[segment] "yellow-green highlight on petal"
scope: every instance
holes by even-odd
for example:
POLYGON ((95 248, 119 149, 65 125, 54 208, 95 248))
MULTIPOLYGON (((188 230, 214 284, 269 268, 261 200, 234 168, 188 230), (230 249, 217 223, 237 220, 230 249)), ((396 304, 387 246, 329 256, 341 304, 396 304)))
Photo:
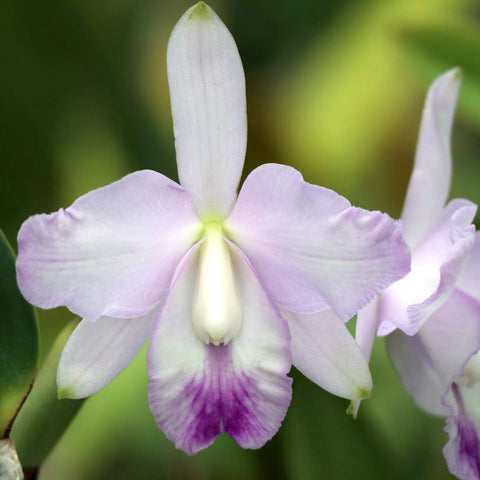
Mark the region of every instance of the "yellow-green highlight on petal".
POLYGON ((346 410, 347 415, 352 415, 353 418, 356 419, 358 414, 359 406, 360 408, 361 401, 369 397, 371 393, 372 392, 368 389, 360 389, 358 398, 354 399, 352 399, 349 405, 346 410))
POLYGON ((189 11, 188 18, 192 20, 210 20, 214 17, 214 13, 212 9, 208 5, 201 1, 194 5, 189 11))

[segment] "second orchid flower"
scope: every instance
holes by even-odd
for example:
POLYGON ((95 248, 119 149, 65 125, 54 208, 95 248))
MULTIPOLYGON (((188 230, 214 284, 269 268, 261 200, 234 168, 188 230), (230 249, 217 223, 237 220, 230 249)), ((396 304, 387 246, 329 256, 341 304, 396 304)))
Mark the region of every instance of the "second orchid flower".
POLYGON ((460 72, 456 68, 440 76, 431 86, 425 105, 414 167, 402 215, 406 241, 412 250, 412 270, 410 274, 387 289, 358 314, 357 339, 368 359, 376 330, 381 335, 386 335, 389 355, 407 390, 419 406, 432 414, 448 417, 446 429, 449 435, 449 441, 444 450, 450 471, 462 480, 480 480, 480 358, 478 352, 480 348, 480 237, 472 224, 477 208, 472 202, 461 199, 452 200, 445 206, 449 191, 451 175, 450 139, 454 113, 460 82, 460 72))

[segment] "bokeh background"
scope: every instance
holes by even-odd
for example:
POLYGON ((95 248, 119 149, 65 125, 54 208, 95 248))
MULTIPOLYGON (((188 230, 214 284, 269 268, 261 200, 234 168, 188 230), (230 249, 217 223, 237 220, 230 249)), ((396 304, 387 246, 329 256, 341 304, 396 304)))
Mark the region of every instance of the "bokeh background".
MULTIPOLYGON (((331 187, 357 205, 399 216, 412 164, 424 96, 430 82, 448 67, 461 66, 464 75, 453 139, 454 174, 451 194, 480 203, 480 2, 472 0, 210 0, 211 4, 235 36, 246 72, 249 122, 249 142, 244 175, 264 162, 286 163, 299 169, 308 181, 331 187)), ((134 170, 151 168, 177 179, 165 60, 167 40, 175 23, 192 2, 181 0, 1 0, 0 13, 0 225, 14 246, 19 225, 30 215, 66 207, 81 194, 111 182, 134 170)), ((385 353, 383 342, 377 341, 373 357, 374 390, 371 398, 363 403, 357 421, 344 414, 348 401, 329 395, 293 370, 295 395, 279 434, 260 451, 242 451, 229 437, 221 436, 211 448, 191 458, 176 450, 157 427, 148 409, 145 348, 129 367, 107 387, 88 400, 43 467, 40 480, 161 479, 395 479, 438 480, 450 478, 440 450, 448 437, 442 432, 444 421, 421 412, 405 393, 385 353)), ((39 313, 42 356, 71 315, 63 309, 39 313)))

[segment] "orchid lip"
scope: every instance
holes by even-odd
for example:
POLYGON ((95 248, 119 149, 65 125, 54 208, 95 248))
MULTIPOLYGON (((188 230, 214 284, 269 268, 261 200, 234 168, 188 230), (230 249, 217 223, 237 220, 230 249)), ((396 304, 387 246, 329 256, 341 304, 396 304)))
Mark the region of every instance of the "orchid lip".
POLYGON ((215 345, 226 344, 240 331, 242 320, 242 305, 233 267, 229 247, 223 236, 223 228, 221 222, 209 222, 204 227, 204 240, 200 246, 198 271, 193 302, 192 320, 196 334, 206 343, 211 343, 215 345))

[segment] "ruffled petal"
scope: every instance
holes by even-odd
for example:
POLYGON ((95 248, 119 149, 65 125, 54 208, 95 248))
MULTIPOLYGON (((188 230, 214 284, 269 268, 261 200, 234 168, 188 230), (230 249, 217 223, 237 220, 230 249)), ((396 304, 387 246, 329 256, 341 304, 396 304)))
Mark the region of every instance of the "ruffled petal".
POLYGON ((394 284, 383 292, 379 301, 379 313, 380 325, 378 333, 385 336, 398 327, 409 335, 416 334, 429 316, 445 302, 455 286, 456 282, 464 267, 474 243, 475 235, 475 227, 471 224, 476 212, 476 206, 470 202, 458 199, 450 202, 444 210, 440 219, 437 224, 414 251, 412 258, 412 270, 410 274, 394 284))
POLYGON ((450 186, 451 172, 451 163, 450 140, 454 114, 461 78, 459 69, 453 69, 440 76, 430 87, 423 112, 422 121, 413 170, 402 215, 405 241, 413 248, 439 217, 447 199, 450 186))
POLYGON ((83 318, 94 320, 102 316, 137 318, 151 311, 159 302, 167 290, 177 264, 202 229, 197 219, 188 193, 181 187, 164 176, 152 171, 139 171, 107 186, 91 192, 79 198, 68 208, 49 215, 35 215, 23 223, 18 236, 17 280, 20 288, 27 301, 41 308, 51 308, 63 305, 83 318))
POLYGON ((453 380, 461 375, 464 366, 468 360, 480 347, 480 303, 468 295, 458 290, 454 290, 447 301, 431 316, 417 335, 410 337, 398 331, 387 337, 387 346, 390 357, 402 380, 407 390, 421 407, 433 413, 446 415, 448 413, 442 404, 441 399, 453 380))
POLYGON ((458 279, 457 284, 457 288, 461 289, 475 298, 480 301, 480 232, 475 232, 475 242, 466 262, 465 267, 458 279))
POLYGON ((229 31, 211 8, 201 2, 188 10, 178 22, 170 37, 167 54, 168 73, 179 177, 182 185, 191 193, 198 214, 204 217, 223 217, 229 213, 235 201, 236 191, 243 167, 246 148, 247 132, 245 82, 242 64, 236 45, 229 31))
POLYGON ((105 386, 111 381, 130 363, 146 341, 150 334, 154 322, 158 315, 158 307, 144 317, 136 319, 123 319, 107 317, 102 317, 95 321, 82 320, 69 338, 60 358, 57 374, 58 393, 60 398, 83 398, 91 395, 105 386))
POLYGON ((291 335, 291 349, 293 365, 312 381, 333 394, 349 399, 356 400, 367 397, 370 393, 372 386, 372 380, 367 362, 360 349, 343 322, 332 310, 325 310, 319 313, 311 315, 294 314, 287 311, 282 311, 282 315, 288 322, 291 335))
POLYGON ((232 249, 232 255, 243 308, 243 318, 240 332, 226 345, 206 345, 195 333, 192 321, 192 302, 197 274, 197 253, 183 263, 176 282, 163 307, 153 332, 148 354, 148 368, 150 380, 149 399, 150 407, 159 426, 177 447, 191 454, 209 446, 221 432, 229 433, 242 448, 259 448, 276 433, 283 419, 291 399, 291 379, 286 377, 291 365, 288 327, 272 305, 247 263, 232 249))
POLYGON ((384 214, 351 207, 348 201, 333 191, 306 183, 295 169, 281 165, 270 164, 259 167, 249 175, 243 186, 233 212, 224 224, 231 237, 247 255, 263 283, 278 305, 287 310, 300 313, 314 313, 330 307, 345 321, 371 300, 375 294, 409 272, 410 258, 408 248, 402 239, 400 225, 384 214))

